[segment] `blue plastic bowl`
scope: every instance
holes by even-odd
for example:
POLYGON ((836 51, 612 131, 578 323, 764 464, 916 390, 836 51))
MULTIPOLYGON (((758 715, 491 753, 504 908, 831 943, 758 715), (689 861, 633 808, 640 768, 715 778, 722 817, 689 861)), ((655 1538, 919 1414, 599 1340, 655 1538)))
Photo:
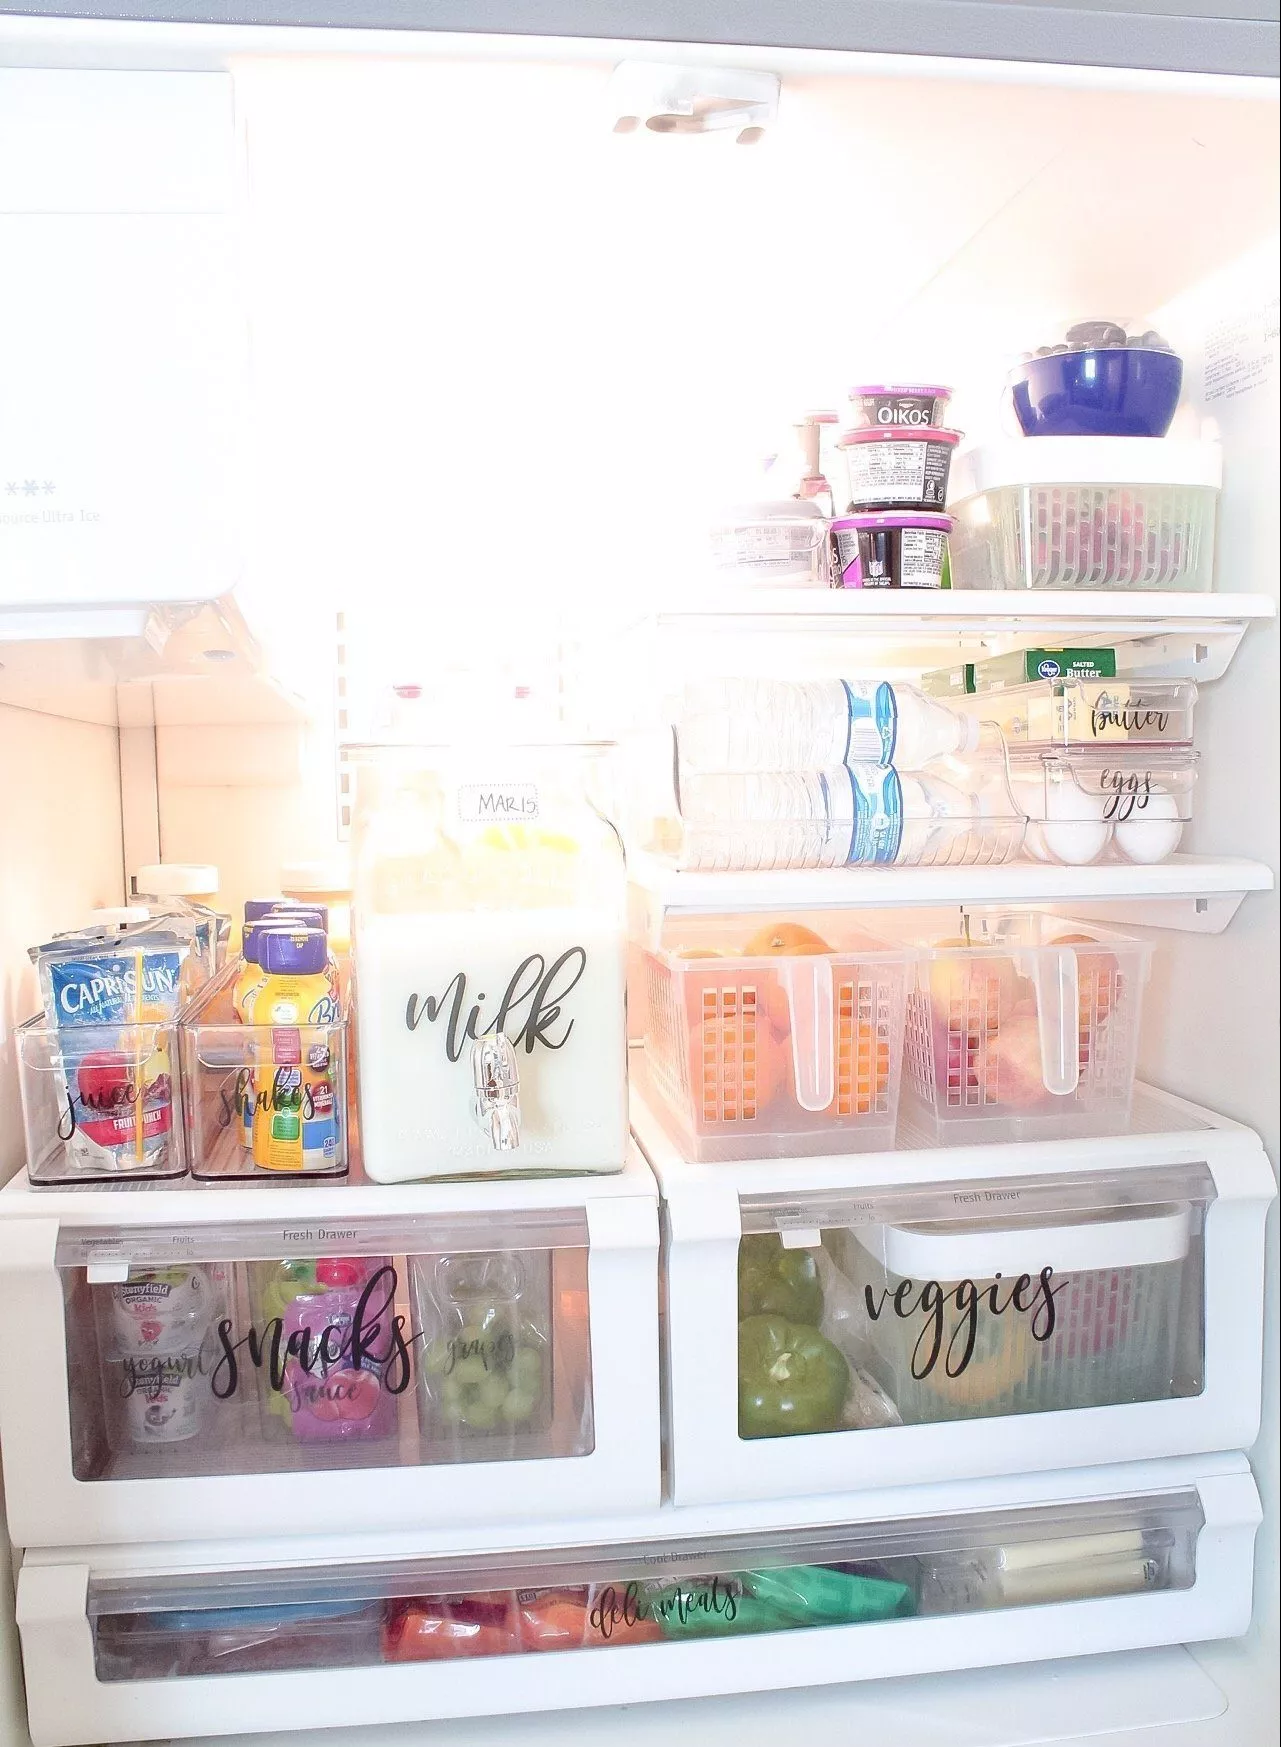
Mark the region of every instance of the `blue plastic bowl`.
POLYGON ((1183 372, 1182 359, 1171 353, 1140 348, 1114 348, 1059 353, 1031 359, 1009 376, 1016 415, 1026 436, 1096 435, 1162 438, 1169 429, 1180 398, 1183 372))

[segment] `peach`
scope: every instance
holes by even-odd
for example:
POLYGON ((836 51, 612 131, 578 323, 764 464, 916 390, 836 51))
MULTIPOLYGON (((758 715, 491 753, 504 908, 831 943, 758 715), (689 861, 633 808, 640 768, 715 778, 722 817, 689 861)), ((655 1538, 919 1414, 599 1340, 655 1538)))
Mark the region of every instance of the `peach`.
POLYGON ((767 925, 751 936, 743 950, 744 957, 783 956, 809 956, 829 953, 832 949, 828 943, 810 929, 798 923, 783 921, 767 925))

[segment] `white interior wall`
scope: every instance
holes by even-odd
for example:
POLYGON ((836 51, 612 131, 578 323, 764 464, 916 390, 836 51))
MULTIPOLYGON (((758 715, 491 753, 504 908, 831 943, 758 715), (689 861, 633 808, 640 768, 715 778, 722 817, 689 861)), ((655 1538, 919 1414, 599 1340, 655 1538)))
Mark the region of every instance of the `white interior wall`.
MULTIPOLYGON (((122 902, 123 885, 117 733, 114 728, 71 721, 0 704, 0 771, 4 784, 4 808, 0 823, 0 1180, 5 1180, 23 1164, 23 1138, 13 1037, 14 1027, 39 1008, 39 993, 28 947, 73 924, 92 907, 122 902)), ((19 1670, 7 1541, 0 1506, 0 1741, 15 1746, 26 1740, 25 1710, 19 1670)))
MULTIPOLYGON (((1215 421, 1224 442, 1224 483, 1216 545, 1217 587, 1278 594, 1281 374, 1278 339, 1278 240, 1274 236, 1156 312, 1153 319, 1185 358, 1185 397, 1206 418, 1215 421)), ((1281 908, 1276 890, 1248 897, 1225 935, 1152 936, 1170 945, 1155 958, 1140 1065, 1140 1072, 1167 1088, 1242 1121, 1260 1133, 1276 1170, 1281 1153, 1277 1082, 1277 1016, 1280 1002, 1281 908)), ((1278 623, 1252 626, 1227 676, 1200 695, 1196 731, 1203 761, 1189 848, 1250 856, 1278 869, 1281 715, 1278 704, 1278 623)), ((1252 1458, 1267 1516, 1257 1544, 1256 1616, 1251 1637, 1221 1654, 1244 1657, 1260 1646, 1274 1658, 1278 1622, 1279 1432, 1278 1296, 1278 1208, 1274 1203, 1269 1220, 1263 1427, 1252 1458)))

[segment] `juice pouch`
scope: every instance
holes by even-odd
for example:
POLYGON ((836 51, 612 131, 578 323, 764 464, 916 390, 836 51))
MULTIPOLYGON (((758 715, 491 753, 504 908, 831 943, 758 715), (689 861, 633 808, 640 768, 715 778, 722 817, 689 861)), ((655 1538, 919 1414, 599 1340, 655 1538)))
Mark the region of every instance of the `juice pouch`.
POLYGON ((165 1171, 173 1143, 173 1093, 168 1031, 180 1004, 190 941, 167 929, 141 928, 112 936, 95 931, 30 949, 39 973, 47 1024, 58 1032, 63 1110, 60 1132, 74 1166, 87 1172, 109 1173, 165 1171))
POLYGON ((295 1172, 331 1168, 341 1149, 343 1116, 334 1093, 329 1026, 337 1022, 341 1012, 327 973, 326 935, 317 929, 283 926, 260 929, 257 937, 263 978, 252 1003, 252 1021, 256 1027, 271 1027, 270 1040, 255 1044, 252 1146, 254 1163, 259 1169, 295 1172))

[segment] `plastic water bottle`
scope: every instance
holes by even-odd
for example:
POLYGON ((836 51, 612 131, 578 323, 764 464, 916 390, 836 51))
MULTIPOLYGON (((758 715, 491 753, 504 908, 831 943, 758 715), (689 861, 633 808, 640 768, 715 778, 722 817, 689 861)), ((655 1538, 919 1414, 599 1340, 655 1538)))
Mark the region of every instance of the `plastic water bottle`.
POLYGON ((764 870, 776 868, 823 868, 903 862, 919 865, 952 860, 959 840, 970 834, 976 798, 936 778, 900 777, 893 768, 863 763, 806 772, 721 773, 683 776, 680 789, 683 869, 699 871, 764 870))
POLYGON ((867 763, 915 772, 939 756, 977 749, 981 724, 911 686, 881 681, 838 680, 805 682, 729 679, 688 685, 677 722, 677 744, 682 772, 825 771, 838 765, 867 763))

